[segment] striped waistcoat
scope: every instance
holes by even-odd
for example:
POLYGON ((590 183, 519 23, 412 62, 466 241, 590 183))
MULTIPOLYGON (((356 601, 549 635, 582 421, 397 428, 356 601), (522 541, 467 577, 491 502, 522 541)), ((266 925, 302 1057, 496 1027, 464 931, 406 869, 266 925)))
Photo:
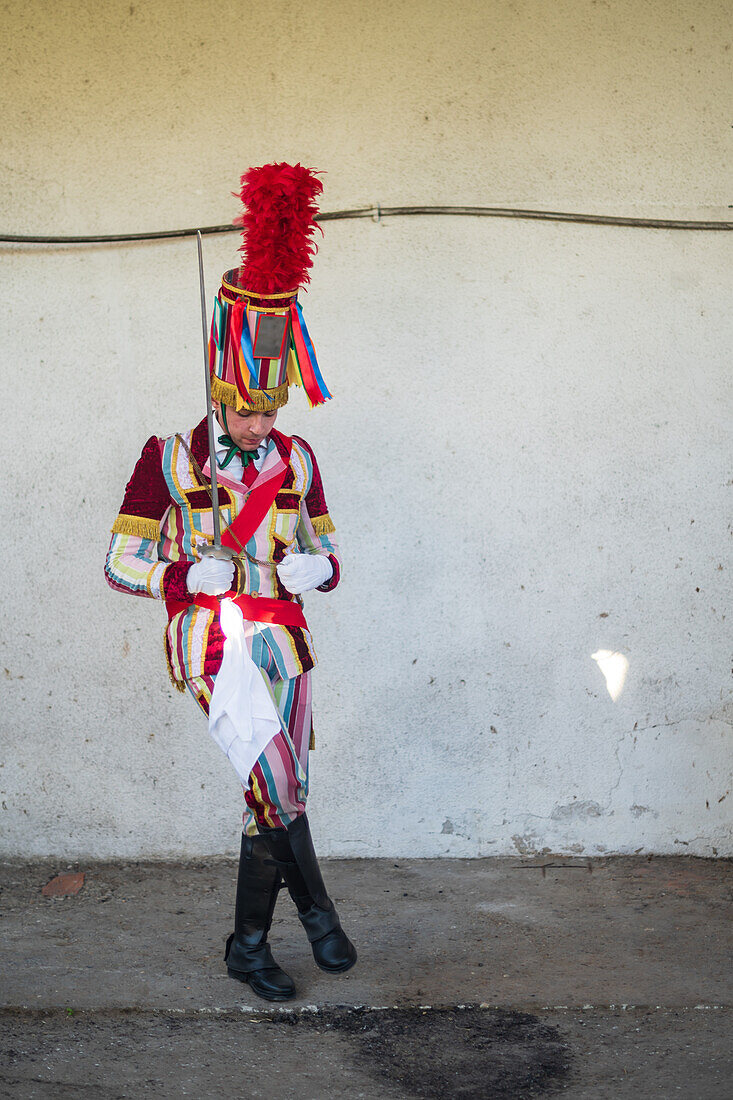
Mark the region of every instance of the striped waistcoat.
MULTIPOLYGON (((163 439, 152 436, 145 445, 127 487, 119 515, 115 521, 105 567, 106 579, 113 589, 160 600, 185 600, 190 606, 171 617, 166 633, 166 648, 172 679, 178 683, 195 676, 215 675, 220 667, 224 640, 216 612, 194 605, 186 585, 187 570, 198 557, 201 545, 213 542, 213 520, 210 499, 180 438, 182 438, 207 479, 209 475, 207 423, 205 418, 193 430, 163 439)), ((340 559, 315 457, 308 443, 294 436, 289 458, 285 437, 272 429, 262 467, 251 486, 228 478, 225 470, 218 471, 220 509, 222 528, 233 521, 243 506, 250 490, 279 475, 287 467, 283 483, 270 509, 237 560, 237 592, 281 599, 293 599, 279 582, 275 567, 294 543, 301 552, 328 556, 333 566, 333 577, 319 589, 327 592, 336 587, 340 576, 340 559)), ((317 660, 309 630, 272 624, 259 627, 282 677, 292 678, 314 667, 317 660)))

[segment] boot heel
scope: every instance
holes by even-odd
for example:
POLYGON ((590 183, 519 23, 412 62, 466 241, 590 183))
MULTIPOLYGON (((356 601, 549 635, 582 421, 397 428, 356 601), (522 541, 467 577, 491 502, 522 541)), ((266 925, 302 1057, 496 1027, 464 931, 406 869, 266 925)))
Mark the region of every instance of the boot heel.
POLYGON ((247 974, 237 971, 231 968, 227 967, 227 971, 228 977, 239 981, 244 983, 248 983, 248 978, 247 974))

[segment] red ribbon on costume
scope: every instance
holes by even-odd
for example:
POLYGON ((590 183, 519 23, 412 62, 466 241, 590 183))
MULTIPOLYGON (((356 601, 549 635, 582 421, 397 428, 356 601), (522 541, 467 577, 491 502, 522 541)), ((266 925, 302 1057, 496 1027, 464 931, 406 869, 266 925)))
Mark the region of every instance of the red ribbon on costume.
POLYGON ((249 393, 242 374, 240 358, 241 354, 240 348, 241 344, 242 329, 246 318, 246 308, 244 299, 238 298, 232 307, 229 326, 231 361, 236 386, 245 401, 249 401, 249 393))
POLYGON ((307 630, 307 624, 302 608, 297 602, 259 596, 226 594, 222 597, 208 596, 199 592, 190 603, 182 600, 166 600, 166 608, 170 619, 180 612, 187 610, 192 606, 202 607, 210 610, 219 611, 221 599, 231 598, 241 610, 244 618, 250 621, 263 622, 307 630))
POLYGON ((239 552, 253 535, 272 506, 288 471, 293 439, 278 432, 280 439, 285 446, 287 454, 280 456, 283 462, 283 469, 272 477, 257 485, 250 491, 242 508, 234 520, 222 534, 222 544, 239 552))

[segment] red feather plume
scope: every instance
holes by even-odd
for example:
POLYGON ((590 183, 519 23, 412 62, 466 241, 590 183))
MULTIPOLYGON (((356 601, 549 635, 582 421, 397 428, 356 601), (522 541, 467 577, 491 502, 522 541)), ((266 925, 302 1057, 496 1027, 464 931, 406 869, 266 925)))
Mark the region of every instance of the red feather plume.
POLYGON ((323 186, 314 171, 297 164, 275 163, 249 169, 241 178, 240 196, 246 208, 237 223, 243 226, 243 243, 239 251, 243 254, 242 285, 255 293, 270 294, 295 290, 309 282, 309 273, 317 247, 313 240, 318 210, 315 200, 322 192, 323 186))

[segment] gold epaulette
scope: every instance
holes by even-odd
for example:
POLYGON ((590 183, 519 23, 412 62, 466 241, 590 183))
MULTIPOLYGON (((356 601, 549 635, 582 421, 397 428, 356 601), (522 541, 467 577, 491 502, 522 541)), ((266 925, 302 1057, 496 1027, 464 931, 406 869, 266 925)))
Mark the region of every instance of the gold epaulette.
POLYGON ((159 521, 153 519, 131 515, 119 514, 111 529, 112 534, 122 534, 138 536, 147 539, 158 541, 160 537, 160 526, 159 521))
POLYGON ((329 514, 328 513, 317 517, 311 517, 311 520, 315 534, 320 537, 328 536, 336 531, 335 526, 329 514))

